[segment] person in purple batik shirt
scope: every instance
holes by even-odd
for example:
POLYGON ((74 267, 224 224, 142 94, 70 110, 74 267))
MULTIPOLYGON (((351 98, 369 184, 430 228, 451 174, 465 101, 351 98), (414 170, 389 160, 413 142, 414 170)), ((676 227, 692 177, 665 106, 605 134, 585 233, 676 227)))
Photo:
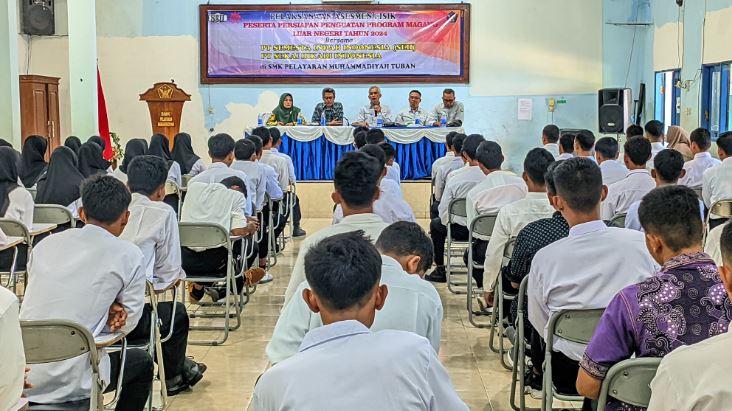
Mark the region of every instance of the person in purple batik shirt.
MULTIPOLYGON (((662 357, 679 347, 696 343, 727 331, 732 315, 732 306, 721 281, 714 261, 702 251, 702 226, 698 198, 694 191, 684 186, 665 186, 653 190, 643 198, 639 210, 639 217, 645 233, 648 251, 662 267, 656 275, 642 282, 626 287, 617 294, 607 307, 580 363, 581 368, 577 380, 577 389, 580 394, 597 400, 602 382, 611 366, 634 355, 638 357, 662 357)), ((628 410, 643 409, 611 399, 607 402, 609 410, 628 410)))

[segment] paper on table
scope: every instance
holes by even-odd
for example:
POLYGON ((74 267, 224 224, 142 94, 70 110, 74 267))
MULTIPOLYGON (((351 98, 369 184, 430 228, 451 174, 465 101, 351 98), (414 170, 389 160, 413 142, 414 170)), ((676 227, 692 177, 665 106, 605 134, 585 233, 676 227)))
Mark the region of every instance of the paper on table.
POLYGON ((533 104, 533 100, 528 98, 518 98, 518 111, 517 116, 518 120, 528 121, 532 121, 533 104))

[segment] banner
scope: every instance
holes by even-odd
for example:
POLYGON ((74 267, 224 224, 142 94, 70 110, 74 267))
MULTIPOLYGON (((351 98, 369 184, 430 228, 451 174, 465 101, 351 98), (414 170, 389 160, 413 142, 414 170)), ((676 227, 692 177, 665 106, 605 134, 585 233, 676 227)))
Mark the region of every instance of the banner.
POLYGON ((469 5, 451 4, 445 5, 404 6, 400 5, 357 6, 200 6, 201 18, 201 66, 203 83, 249 82, 262 82, 264 77, 301 82, 355 82, 378 79, 382 81, 467 82, 469 5))

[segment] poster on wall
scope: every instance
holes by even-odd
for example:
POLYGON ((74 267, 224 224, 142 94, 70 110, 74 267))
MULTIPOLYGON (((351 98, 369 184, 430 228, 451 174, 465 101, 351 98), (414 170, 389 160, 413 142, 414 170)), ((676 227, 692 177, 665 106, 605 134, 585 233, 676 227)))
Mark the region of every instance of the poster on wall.
POLYGON ((269 82, 286 83, 438 82, 465 83, 469 81, 469 44, 470 4, 430 4, 421 5, 200 5, 200 40, 201 82, 205 84, 218 83, 256 83, 269 82))

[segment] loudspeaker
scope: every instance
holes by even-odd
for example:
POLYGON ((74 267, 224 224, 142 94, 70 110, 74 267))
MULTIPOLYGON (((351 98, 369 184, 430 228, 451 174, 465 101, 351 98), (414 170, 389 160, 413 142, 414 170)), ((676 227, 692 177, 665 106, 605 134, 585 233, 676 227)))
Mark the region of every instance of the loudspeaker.
POLYGON ((22 13, 23 15, 22 30, 24 34, 35 35, 51 35, 55 34, 54 10, 54 0, 22 0, 22 13))
POLYGON ((632 95, 630 89, 612 88, 614 89, 603 89, 598 91, 598 106, 599 130, 603 133, 624 133, 625 129, 632 123, 632 95))

